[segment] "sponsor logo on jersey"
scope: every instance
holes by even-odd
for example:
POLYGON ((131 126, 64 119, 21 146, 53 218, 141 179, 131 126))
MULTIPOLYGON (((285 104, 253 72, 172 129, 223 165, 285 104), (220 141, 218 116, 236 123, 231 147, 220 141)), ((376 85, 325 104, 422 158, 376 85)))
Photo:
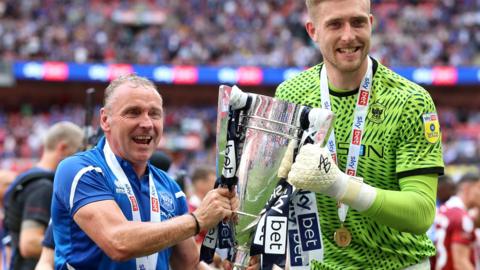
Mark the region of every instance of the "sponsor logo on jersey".
POLYGON ((384 111, 385 113, 385 108, 382 104, 378 103, 375 103, 370 106, 370 111, 368 115, 368 119, 372 122, 376 124, 379 124, 383 122, 385 117, 384 111))
POLYGON ((433 144, 437 142, 439 142, 438 141, 440 137, 440 129, 437 114, 435 113, 428 113, 423 115, 424 128, 424 132, 426 139, 428 142, 433 144))
MULTIPOLYGON (((385 151, 384 146, 383 146, 379 144, 370 144, 364 145, 366 144, 361 144, 360 147, 360 157, 371 157, 384 159, 385 151)), ((347 156, 350 144, 351 143, 343 142, 339 142, 337 143, 338 151, 338 156, 347 156)))
POLYGON ((164 209, 170 212, 174 211, 175 207, 174 202, 174 200, 171 194, 164 192, 160 192, 159 194, 160 204, 164 209))

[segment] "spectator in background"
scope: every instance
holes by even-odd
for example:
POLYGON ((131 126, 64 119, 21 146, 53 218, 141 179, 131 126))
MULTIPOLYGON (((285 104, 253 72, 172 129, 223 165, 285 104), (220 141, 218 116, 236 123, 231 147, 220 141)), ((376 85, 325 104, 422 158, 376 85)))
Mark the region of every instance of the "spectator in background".
POLYGON ((2 269, 8 269, 11 254, 10 253, 10 248, 6 245, 2 244, 4 243, 3 239, 6 237, 5 241, 9 243, 9 236, 5 235, 4 224, 3 219, 4 221, 4 204, 3 206, 4 195, 9 185, 13 182, 17 175, 17 173, 9 170, 0 170, 0 249, 1 253, 0 258, 0 264, 2 267, 2 269))
MULTIPOLYGON (((87 62, 190 65, 219 65, 312 66, 320 57, 302 28, 306 17, 301 1, 296 0, 190 1, 183 1, 181 6, 175 1, 49 1, 10 0, 0 2, 0 55, 5 59, 65 61, 82 63, 87 62), (152 22, 144 18, 155 18, 160 21, 152 22), (133 18, 126 14, 137 14, 133 18)), ((475 17, 480 5, 477 1, 462 1, 441 0, 437 1, 382 1, 374 2, 378 22, 375 28, 377 34, 372 41, 372 54, 389 66, 474 65, 480 63, 480 54, 478 48, 480 41, 478 22, 475 17)))
POLYGON ((53 270, 54 268, 54 252, 55 244, 53 239, 53 235, 51 223, 50 223, 45 233, 45 236, 42 242, 42 248, 41 255, 37 264, 35 268, 35 270, 53 270))
POLYGON ((453 181, 453 180, 450 176, 445 174, 446 175, 443 175, 439 176, 438 180, 437 197, 437 206, 439 206, 443 204, 452 196, 456 193, 456 185, 453 181))
POLYGON ((171 159, 165 152, 158 150, 156 150, 152 155, 152 156, 150 159, 150 163, 156 167, 164 171, 164 172, 168 172, 169 169, 171 164, 171 159))
POLYGON ((474 231, 475 225, 474 221, 468 211, 471 209, 480 207, 480 175, 470 173, 463 176, 458 183, 458 190, 455 196, 453 196, 443 205, 440 208, 435 219, 436 233, 436 239, 435 243, 437 251, 435 258, 432 262, 433 269, 438 270, 451 270, 455 269, 470 270, 475 270, 474 249, 475 239, 476 239, 474 231))
POLYGON ((0 170, 0 206, 2 217, 3 215, 3 204, 5 192, 6 192, 8 188, 17 176, 17 173, 9 170, 0 170))
MULTIPOLYGON (((216 180, 216 174, 215 169, 211 166, 203 165, 195 168, 191 176, 191 182, 193 190, 188 200, 189 212, 195 211, 199 206, 205 197, 208 192, 214 188, 216 180)), ((224 260, 227 256, 227 249, 217 249, 214 255, 213 261, 211 265, 216 268, 224 268, 228 269, 229 265, 227 261, 223 261, 223 267, 222 264, 222 257, 224 260)), ((198 246, 200 247, 207 233, 207 230, 203 230, 194 238, 198 246)))
MULTIPOLYGON (((204 166, 200 166, 194 170, 192 174, 191 181, 193 188, 193 193, 188 200, 189 213, 195 211, 200 205, 207 193, 214 188, 215 183, 216 179, 216 175, 215 171, 212 167, 204 166)), ((195 238, 197 244, 201 245, 207 232, 206 230, 202 230, 195 238)))
POLYGON ((39 161, 34 167, 18 176, 9 188, 5 197, 6 210, 5 215, 5 220, 6 228, 11 237, 12 254, 11 265, 10 269, 34 269, 41 252, 42 247, 41 243, 44 237, 44 233, 50 219, 50 212, 53 187, 53 178, 54 172, 60 161, 80 150, 83 140, 83 132, 81 128, 73 123, 64 121, 56 124, 50 127, 47 132, 44 140, 43 147, 44 151, 39 161))
MULTIPOLYGON (((436 202, 437 208, 437 213, 438 211, 440 206, 444 204, 448 199, 456 193, 456 185, 453 181, 453 180, 450 176, 445 174, 438 177, 437 198, 436 202)), ((432 223, 432 225, 427 232, 427 234, 432 241, 435 242, 436 240, 436 228, 435 230, 436 225, 432 223)))
POLYGON ((199 252, 192 236, 198 234, 201 230, 213 227, 222 219, 231 217, 238 204, 234 194, 225 189, 219 189, 209 192, 195 212, 187 214, 188 208, 185 196, 178 186, 165 172, 154 167, 148 162, 162 137, 163 129, 163 101, 154 84, 146 79, 132 74, 117 78, 111 82, 105 91, 104 106, 100 112, 100 123, 105 135, 94 148, 76 155, 63 161, 56 172, 56 178, 63 180, 54 182, 54 198, 52 204, 52 216, 55 245, 55 265, 57 269, 83 268, 96 269, 168 269, 169 265, 174 269, 192 269, 199 266, 199 252), (75 248, 82 245, 83 249, 75 248))

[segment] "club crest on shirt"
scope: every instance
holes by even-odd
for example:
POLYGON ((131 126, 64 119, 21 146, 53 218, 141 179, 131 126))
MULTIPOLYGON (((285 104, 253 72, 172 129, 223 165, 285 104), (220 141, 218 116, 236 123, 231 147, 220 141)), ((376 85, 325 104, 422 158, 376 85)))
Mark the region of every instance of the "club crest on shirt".
POLYGON ((368 119, 372 122, 378 124, 382 123, 384 121, 385 115, 385 108, 382 104, 378 103, 373 103, 375 104, 370 105, 370 111, 368 115, 368 119))
POLYGON ((427 113, 422 116, 424 125, 424 131, 425 137, 428 142, 433 144, 437 142, 439 142, 438 141, 440 137, 440 128, 438 120, 438 117, 436 113, 427 113))
POLYGON ((166 211, 173 212, 175 209, 174 200, 172 194, 165 192, 159 192, 159 194, 160 206, 164 208, 166 211))

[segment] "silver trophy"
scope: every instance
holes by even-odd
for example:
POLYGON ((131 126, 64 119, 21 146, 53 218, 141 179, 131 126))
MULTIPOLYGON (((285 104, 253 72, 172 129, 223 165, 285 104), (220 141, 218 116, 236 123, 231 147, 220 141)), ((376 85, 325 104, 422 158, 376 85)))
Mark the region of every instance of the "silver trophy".
POLYGON ((277 175, 280 165, 289 144, 293 140, 299 141, 302 136, 310 135, 315 137, 317 142, 324 141, 332 126, 333 114, 327 110, 298 105, 266 96, 242 92, 238 87, 220 86, 219 96, 217 128, 217 157, 218 175, 230 177, 236 176, 236 190, 240 205, 237 212, 238 220, 233 224, 234 246, 234 269, 244 269, 248 266, 250 250, 255 230, 260 218, 260 214, 274 191, 280 179, 277 175), (235 131, 237 140, 235 149, 227 136, 228 122, 232 112, 237 110, 238 122, 235 131))

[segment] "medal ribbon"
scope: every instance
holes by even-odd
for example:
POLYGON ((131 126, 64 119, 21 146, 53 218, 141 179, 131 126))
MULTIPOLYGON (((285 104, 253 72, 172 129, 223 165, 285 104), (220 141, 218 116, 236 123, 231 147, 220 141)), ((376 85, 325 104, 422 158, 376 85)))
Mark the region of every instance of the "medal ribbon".
MULTIPOLYGON (((351 135, 351 140, 348 153, 345 173, 351 176, 356 176, 357 172, 357 169, 361 147, 361 142, 370 99, 373 73, 373 64, 371 59, 367 55, 368 65, 366 73, 360 84, 353 121, 351 135)), ((331 110, 331 104, 328 83, 328 78, 325 64, 324 64, 321 71, 320 80, 320 86, 322 105, 325 109, 331 110)), ((336 145, 334 130, 333 129, 327 143, 327 146, 331 154, 333 159, 338 165, 336 145)), ((342 225, 344 224, 348 211, 348 205, 341 203, 338 212, 339 219, 342 225)))
MULTIPOLYGON (((133 221, 142 221, 140 213, 139 205, 130 183, 125 173, 121 167, 115 155, 112 151, 107 141, 106 140, 103 150, 107 164, 117 179, 124 188, 127 196, 130 202, 133 221)), ((159 204, 158 195, 153 179, 152 172, 149 173, 150 207, 150 222, 161 222, 160 208, 159 204)), ((152 270, 156 269, 158 253, 154 253, 154 254, 138 258, 136 258, 136 270, 152 270)))

